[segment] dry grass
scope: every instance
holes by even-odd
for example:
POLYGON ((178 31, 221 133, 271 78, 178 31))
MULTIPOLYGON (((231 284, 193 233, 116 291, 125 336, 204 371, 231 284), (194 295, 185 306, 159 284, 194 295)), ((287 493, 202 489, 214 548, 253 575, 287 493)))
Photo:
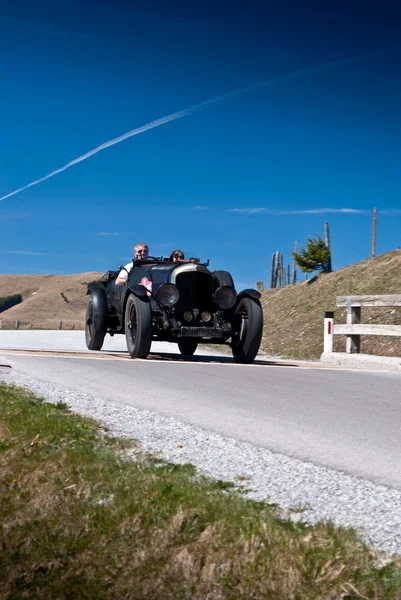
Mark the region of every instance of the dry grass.
MULTIPOLYGON (((346 323, 345 309, 337 309, 335 305, 336 297, 340 295, 387 294, 401 293, 401 249, 394 251, 329 274, 320 275, 317 280, 309 284, 305 281, 296 285, 263 292, 262 299, 265 322, 262 349, 270 355, 308 359, 319 358, 323 350, 323 321, 325 311, 335 311, 335 323, 346 323)), ((361 352, 389 356, 401 356, 401 339, 393 337, 371 336, 361 336, 361 352)), ((401 320, 401 308, 390 308, 370 309, 362 309, 361 322, 368 323, 399 324, 401 320)), ((345 336, 335 336, 335 351, 345 351, 345 336)))
POLYGON ((72 599, 210 599, 335 600, 364 598, 390 600, 401 600, 401 566, 393 562, 381 568, 375 567, 375 559, 352 531, 325 524, 310 526, 281 519, 277 508, 248 500, 230 485, 199 476, 191 465, 173 466, 141 454, 134 443, 104 437, 95 422, 69 413, 65 405, 53 406, 40 401, 28 392, 2 385, 0 389, 0 471, 1 475, 0 598, 5 600, 29 598, 56 600, 72 599))
POLYGON ((83 328, 87 303, 87 284, 92 281, 98 279, 100 273, 88 272, 70 275, 0 275, 0 288, 2 297, 16 293, 20 293, 23 298, 23 302, 0 314, 4 328, 15 328, 15 322, 19 319, 21 328, 28 328, 31 323, 34 329, 58 329, 60 320, 63 320, 63 327, 69 329, 74 324, 76 328, 83 328))

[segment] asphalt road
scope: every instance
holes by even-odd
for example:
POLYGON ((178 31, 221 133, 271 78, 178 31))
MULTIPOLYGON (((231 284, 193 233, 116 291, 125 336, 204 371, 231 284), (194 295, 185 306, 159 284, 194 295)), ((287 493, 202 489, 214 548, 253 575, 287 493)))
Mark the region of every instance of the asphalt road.
MULTIPOLYGON (((241 366, 219 356, 202 356, 192 362, 178 361, 163 349, 146 361, 106 357, 99 359, 85 358, 48 357, 11 354, 2 349, 0 362, 39 379, 68 387, 73 390, 97 395, 103 398, 157 412, 214 432, 349 473, 382 484, 401 489, 401 375, 397 374, 338 370, 299 366, 276 365, 261 361, 254 365, 241 366)), ((4 348, 5 340, 0 331, 0 347, 4 348)))

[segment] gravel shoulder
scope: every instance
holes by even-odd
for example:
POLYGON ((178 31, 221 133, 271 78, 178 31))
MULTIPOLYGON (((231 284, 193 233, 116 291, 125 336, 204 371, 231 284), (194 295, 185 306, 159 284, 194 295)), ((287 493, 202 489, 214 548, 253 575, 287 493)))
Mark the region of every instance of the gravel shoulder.
POLYGON ((96 418, 107 426, 114 435, 132 437, 141 442, 143 448, 158 453, 162 458, 175 463, 193 463, 201 472, 219 479, 233 481, 246 490, 251 498, 281 505, 285 516, 311 523, 322 521, 331 521, 338 525, 355 527, 366 541, 378 550, 391 554, 401 555, 401 492, 338 471, 317 466, 313 464, 208 431, 153 412, 113 402, 108 398, 96 397, 40 380, 40 375, 34 378, 17 369, 0 367, 0 381, 28 388, 51 402, 65 401, 74 411, 96 418))

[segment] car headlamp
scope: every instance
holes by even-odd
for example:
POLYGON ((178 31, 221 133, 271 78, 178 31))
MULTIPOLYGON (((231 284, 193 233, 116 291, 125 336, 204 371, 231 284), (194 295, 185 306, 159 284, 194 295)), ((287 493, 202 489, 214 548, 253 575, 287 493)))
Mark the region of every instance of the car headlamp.
POLYGON ((214 295, 214 299, 219 308, 226 310, 231 309, 234 305, 236 301, 237 296, 234 288, 230 286, 220 286, 216 291, 214 295))
POLYGON ((179 298, 179 291, 175 285, 171 284, 162 284, 158 289, 155 296, 158 303, 164 307, 170 308, 174 306, 177 302, 179 298))

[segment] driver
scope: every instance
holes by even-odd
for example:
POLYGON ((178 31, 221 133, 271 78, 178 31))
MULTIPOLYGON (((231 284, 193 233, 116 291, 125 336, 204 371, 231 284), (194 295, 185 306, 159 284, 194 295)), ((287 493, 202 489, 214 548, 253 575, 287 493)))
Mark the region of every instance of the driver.
MULTIPOLYGON (((128 275, 133 266, 133 260, 131 262, 124 266, 120 271, 117 277, 115 284, 118 286, 124 285, 127 283, 128 275)), ((134 248, 134 260, 140 260, 148 257, 149 249, 148 245, 140 241, 134 248)))

